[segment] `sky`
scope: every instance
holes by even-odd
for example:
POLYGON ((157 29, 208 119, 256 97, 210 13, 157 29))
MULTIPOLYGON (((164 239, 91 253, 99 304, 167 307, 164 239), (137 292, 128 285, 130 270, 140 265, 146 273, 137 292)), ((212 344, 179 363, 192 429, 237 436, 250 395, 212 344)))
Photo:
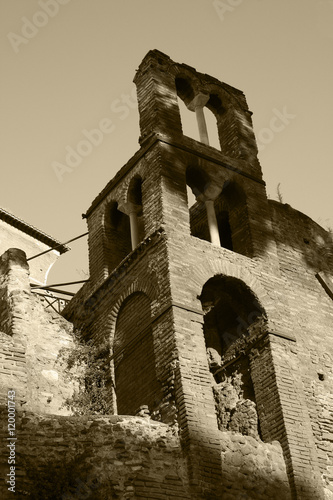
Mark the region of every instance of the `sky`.
MULTIPOLYGON (((259 156, 269 197, 276 200, 278 186, 284 202, 306 214, 325 228, 333 226, 332 204, 333 82, 333 0, 118 0, 0 0, 1 52, 1 140, 0 157, 2 173, 0 206, 62 242, 86 232, 86 223, 81 216, 104 186, 139 148, 139 121, 133 79, 139 64, 149 50, 157 49, 169 55, 174 61, 187 64, 243 91, 247 98, 259 147, 259 156), (81 142, 89 138, 91 146, 84 148, 81 142)), ((71 244, 71 251, 60 257, 49 274, 48 284, 87 279, 87 237, 71 244)))

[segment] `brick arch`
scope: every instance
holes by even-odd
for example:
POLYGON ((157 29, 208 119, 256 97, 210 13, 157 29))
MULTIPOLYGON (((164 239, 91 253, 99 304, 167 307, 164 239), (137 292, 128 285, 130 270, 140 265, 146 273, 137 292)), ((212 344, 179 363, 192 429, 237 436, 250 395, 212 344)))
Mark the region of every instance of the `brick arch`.
POLYGON ((218 85, 213 83, 205 82, 205 87, 207 92, 211 95, 217 95, 220 99, 224 108, 226 109, 233 108, 242 108, 242 105, 232 93, 227 89, 221 85, 218 85))
POLYGON ((144 168, 140 168, 138 169, 133 169, 127 176, 123 181, 119 191, 118 200, 121 205, 125 205, 127 203, 128 199, 128 191, 131 183, 135 177, 140 177, 142 182, 143 183, 145 179, 144 170, 144 168))
POLYGON ((120 309, 125 300, 135 293, 140 292, 146 295, 149 299, 151 304, 158 298, 158 287, 154 286, 154 281, 148 277, 144 278, 140 278, 140 282, 138 279, 132 282, 130 286, 121 294, 111 310, 109 314, 110 340, 111 344, 113 340, 115 332, 117 318, 120 309))
POLYGON ((193 88, 195 94, 201 92, 212 95, 217 95, 220 99, 224 108, 227 109, 231 107, 237 107, 242 108, 242 105, 237 99, 234 95, 225 88, 220 85, 214 83, 210 83, 204 80, 204 78, 200 78, 196 72, 176 63, 174 63, 169 66, 168 71, 174 76, 175 80, 182 77, 188 80, 191 84, 193 88))
POLYGON ((161 385, 157 377, 153 330, 151 320, 152 316, 151 299, 141 291, 134 291, 122 302, 117 315, 113 345, 113 356, 111 367, 114 383, 118 414, 128 415, 134 415, 142 405, 148 406, 150 411, 155 411, 162 396, 161 385))
MULTIPOLYGON (((237 278, 244 282, 247 287, 252 291, 267 314, 274 308, 274 301, 269 295, 267 291, 255 276, 242 266, 223 261, 218 259, 208 261, 199 268, 193 268, 191 272, 191 281, 197 284, 198 295, 200 293, 205 283, 212 277, 220 275, 237 278)), ((202 307, 199 301, 198 308, 202 307)))
POLYGON ((224 154, 233 157, 239 157, 244 158, 248 156, 246 140, 239 137, 242 134, 254 141, 254 135, 248 130, 252 128, 252 123, 249 116, 246 112, 246 103, 242 102, 242 95, 236 95, 227 89, 225 85, 219 85, 194 70, 188 69, 182 65, 174 64, 169 67, 169 72, 174 79, 173 86, 178 96, 187 106, 193 100, 196 95, 201 94, 205 95, 209 98, 205 106, 208 112, 213 114, 217 124, 211 122, 206 115, 206 125, 210 131, 210 138, 218 149, 224 154), (181 91, 176 82, 177 78, 185 80, 181 91))
POLYGON ((113 199, 104 204, 103 209, 102 221, 104 230, 103 246, 105 266, 109 275, 119 264, 131 251, 131 244, 130 221, 128 216, 122 211, 115 196, 113 199))
POLYGON ((176 78, 184 78, 188 80, 189 80, 195 93, 199 92, 202 85, 197 75, 190 70, 183 66, 176 63, 174 63, 169 66, 168 71, 174 78, 176 81, 176 78))

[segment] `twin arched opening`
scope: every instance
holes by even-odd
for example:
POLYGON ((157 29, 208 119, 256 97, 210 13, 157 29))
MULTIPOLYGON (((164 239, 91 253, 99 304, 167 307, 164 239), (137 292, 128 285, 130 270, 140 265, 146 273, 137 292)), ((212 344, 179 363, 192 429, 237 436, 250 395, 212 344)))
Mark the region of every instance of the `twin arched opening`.
POLYGON ((249 220, 245 193, 241 187, 234 182, 225 182, 222 189, 212 182, 208 174, 200 168, 189 166, 186 172, 186 183, 197 202, 190 206, 190 227, 191 235, 203 240, 209 241, 217 245, 247 256, 252 256, 252 245, 249 224, 249 220))
POLYGON ((225 111, 220 98, 217 94, 212 93, 206 94, 195 91, 189 79, 184 75, 178 75, 175 80, 175 85, 177 93, 178 103, 183 132, 186 135, 217 149, 221 150, 221 132, 219 129, 219 123, 225 111))

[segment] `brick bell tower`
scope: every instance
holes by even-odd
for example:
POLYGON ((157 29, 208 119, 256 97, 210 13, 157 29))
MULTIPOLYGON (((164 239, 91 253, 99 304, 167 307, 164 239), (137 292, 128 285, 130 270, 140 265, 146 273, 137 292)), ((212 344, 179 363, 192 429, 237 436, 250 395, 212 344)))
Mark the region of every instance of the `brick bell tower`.
POLYGON ((96 341, 110 339, 111 355, 111 396, 115 413, 133 415, 143 406, 148 407, 151 416, 171 425, 177 423, 184 452, 188 459, 189 476, 194 498, 220 498, 231 478, 224 475, 221 432, 234 431, 265 442, 280 441, 285 458, 292 497, 306 499, 323 498, 314 441, 297 363, 296 340, 279 263, 277 248, 249 110, 243 92, 185 65, 174 62, 166 55, 154 49, 146 55, 135 74, 140 118, 140 149, 115 176, 93 202, 87 213, 89 235, 90 283, 81 290, 67 311, 67 318, 76 320, 96 341), (179 100, 184 102, 188 112, 196 116, 200 142, 183 135, 179 100), (210 147, 205 116, 208 112, 214 114, 221 149, 210 147), (231 412, 226 403, 231 390, 237 400, 231 412), (188 191, 194 194, 197 202, 189 208, 188 191))

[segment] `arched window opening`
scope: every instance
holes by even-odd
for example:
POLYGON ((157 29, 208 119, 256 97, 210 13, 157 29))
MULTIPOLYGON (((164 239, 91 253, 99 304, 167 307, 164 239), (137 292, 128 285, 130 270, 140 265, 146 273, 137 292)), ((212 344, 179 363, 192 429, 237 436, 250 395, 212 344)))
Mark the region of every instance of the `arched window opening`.
POLYGON ((221 115, 225 113, 225 109, 222 104, 220 97, 216 94, 210 94, 209 99, 206 105, 207 108, 216 116, 221 115))
POLYGON ((130 221, 128 216, 122 212, 118 210, 118 205, 116 202, 112 202, 108 207, 105 217, 106 252, 106 257, 108 264, 109 272, 112 272, 119 264, 131 251, 131 242, 130 221))
POLYGON ((199 198, 199 200, 192 204, 192 206, 189 205, 190 219, 190 229, 191 235, 206 241, 211 241, 211 235, 210 233, 207 215, 207 208, 205 202, 199 197, 203 197, 205 190, 209 188, 210 182, 209 176, 204 171, 197 167, 193 166, 189 166, 186 171, 186 180, 188 192, 192 196, 188 196, 188 200, 199 198))
POLYGON ((215 201, 215 211, 218 222, 221 246, 250 257, 252 254, 252 245, 250 232, 247 206, 245 193, 240 186, 233 182, 226 182, 222 191, 215 201))
POLYGON ((209 176, 201 168, 194 166, 189 166, 186 170, 186 183, 191 189, 195 197, 204 194, 207 189, 208 189, 211 182, 209 176))
POLYGON ((140 176, 135 176, 131 181, 129 186, 127 198, 128 204, 128 209, 130 221, 131 241, 131 246, 133 250, 144 238, 144 222, 143 217, 142 194, 142 180, 140 176))
POLYGON ((213 347, 221 357, 228 357, 228 351, 241 337, 247 333, 247 329, 259 316, 263 315, 263 311, 255 296, 251 291, 241 280, 234 278, 217 276, 209 280, 203 288, 200 298, 205 316, 205 335, 207 347, 213 347))
POLYGON ((195 93, 191 84, 187 78, 179 76, 175 79, 175 83, 177 92, 177 94, 183 102, 187 105, 194 99, 195 95, 195 93))
POLYGON ((184 135, 193 139, 197 141, 200 141, 198 128, 195 114, 187 108, 182 99, 177 96, 177 98, 182 126, 182 130, 184 135))
POLYGON ((218 130, 216 118, 211 110, 213 105, 218 106, 215 101, 219 98, 201 93, 195 93, 191 83, 185 77, 177 77, 175 81, 178 99, 178 103, 181 117, 183 133, 192 138, 203 143, 214 147, 220 149, 218 130), (210 102, 209 106, 205 109, 206 102, 210 102))
POLYGON ((212 183, 207 173, 198 167, 194 166, 188 166, 186 173, 186 181, 199 203, 190 208, 190 223, 191 235, 210 242, 216 245, 220 246, 220 242, 218 224, 215 212, 214 202, 213 200, 216 195, 217 186, 212 183))
POLYGON ((258 437, 259 431, 255 400, 255 395, 250 370, 249 360, 245 352, 246 343, 249 336, 256 332, 260 332, 265 323, 265 314, 257 299, 250 289, 239 279, 223 276, 216 276, 204 284, 200 298, 204 314, 204 331, 209 367, 214 379, 213 389, 216 405, 217 418, 220 430, 230 430, 258 437))
POLYGON ((221 149, 220 144, 218 131, 218 127, 216 117, 212 111, 206 106, 205 105, 204 112, 204 113, 207 129, 209 140, 209 145, 219 150, 221 149))
POLYGON ((196 202, 196 198, 194 194, 193 193, 192 189, 187 185, 186 184, 187 195, 187 199, 189 210, 196 202))
POLYGON ((207 126, 209 130, 209 134, 211 145, 226 154, 232 155, 232 150, 233 144, 226 149, 226 147, 235 133, 234 127, 230 127, 230 122, 228 121, 226 108, 224 107, 220 98, 217 94, 210 94, 206 107, 211 113, 207 113, 207 126), (211 117, 214 115, 215 120, 211 117))
POLYGON ((231 230, 228 211, 224 210, 223 210, 218 213, 217 221, 218 219, 218 226, 220 238, 221 247, 228 249, 232 251, 233 249, 232 235, 231 230))
POLYGON ((195 95, 192 87, 189 81, 185 78, 181 77, 177 77, 175 81, 176 88, 177 92, 177 97, 181 120, 183 134, 195 140, 199 141, 199 135, 198 128, 196 120, 195 113, 189 110, 187 106, 193 99, 195 95))
POLYGON ((128 201, 133 204, 141 207, 141 213, 142 211, 142 181, 141 177, 138 176, 134 176, 130 183, 128 191, 128 201))
POLYGON ((141 406, 148 406, 150 412, 155 411, 162 398, 162 390, 156 376, 151 317, 151 307, 149 298, 143 292, 137 292, 128 297, 121 306, 117 319, 113 347, 113 356, 115 383, 115 389, 117 401, 118 414, 127 415, 135 415, 141 406))
POLYGON ((190 213, 190 234, 195 237, 209 242, 211 241, 207 218, 207 213, 205 205, 203 202, 197 202, 191 206, 189 211, 190 213))

